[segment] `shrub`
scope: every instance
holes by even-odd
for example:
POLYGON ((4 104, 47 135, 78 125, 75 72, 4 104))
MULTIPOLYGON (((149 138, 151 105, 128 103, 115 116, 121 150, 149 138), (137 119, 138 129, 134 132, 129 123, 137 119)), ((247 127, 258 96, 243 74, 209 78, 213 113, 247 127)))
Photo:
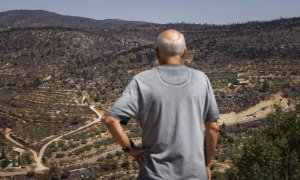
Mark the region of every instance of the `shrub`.
POLYGON ((106 159, 112 159, 113 157, 114 156, 110 153, 108 153, 106 157, 106 159))
POLYGON ((26 177, 28 178, 32 178, 35 174, 35 172, 31 170, 27 172, 26 177))
POLYGON ((295 107, 295 109, 288 112, 283 111, 283 110, 277 106, 275 112, 268 116, 267 126, 258 134, 256 136, 250 137, 246 143, 240 156, 234 160, 233 167, 226 173, 229 179, 298 179, 300 176, 300 158, 299 160, 300 153, 299 149, 300 139, 300 102, 295 107))
POLYGON ((63 153, 58 153, 57 155, 56 153, 56 158, 62 158, 66 155, 63 153))

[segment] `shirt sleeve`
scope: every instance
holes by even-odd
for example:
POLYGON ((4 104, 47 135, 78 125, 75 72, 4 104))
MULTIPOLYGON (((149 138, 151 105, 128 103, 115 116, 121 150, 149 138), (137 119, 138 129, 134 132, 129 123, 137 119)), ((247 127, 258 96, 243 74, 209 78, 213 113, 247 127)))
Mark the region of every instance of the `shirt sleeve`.
POLYGON ((218 121, 220 118, 219 111, 215 97, 210 81, 208 78, 209 77, 206 77, 207 83, 206 101, 205 104, 205 115, 204 119, 206 123, 207 122, 218 121))
POLYGON ((114 104, 108 112, 108 115, 112 116, 120 120, 120 123, 125 125, 128 123, 129 119, 135 117, 138 111, 138 88, 136 80, 133 78, 129 83, 125 89, 121 96, 114 104))

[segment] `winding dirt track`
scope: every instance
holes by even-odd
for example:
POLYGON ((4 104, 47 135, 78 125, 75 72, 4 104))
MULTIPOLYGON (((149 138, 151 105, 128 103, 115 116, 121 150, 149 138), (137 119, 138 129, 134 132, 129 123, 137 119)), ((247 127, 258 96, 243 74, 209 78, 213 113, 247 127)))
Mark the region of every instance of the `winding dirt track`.
MULTIPOLYGON (((259 119, 264 118, 270 113, 272 112, 272 105, 277 104, 281 104, 284 108, 288 107, 287 99, 282 98, 280 94, 274 94, 269 100, 265 100, 248 109, 238 113, 233 112, 225 114, 221 114, 221 119, 219 123, 233 124, 244 122, 254 121, 259 119)), ((77 132, 85 128, 97 123, 101 121, 102 114, 96 110, 94 106, 90 106, 90 109, 94 111, 98 116, 98 118, 92 122, 75 130, 69 132, 65 134, 59 136, 53 139, 43 146, 40 151, 38 155, 34 150, 30 149, 30 151, 33 155, 37 165, 35 172, 41 172, 47 170, 48 168, 42 164, 41 160, 46 149, 51 143, 60 139, 64 136, 77 132)), ((121 149, 119 147, 108 152, 106 152, 96 157, 91 158, 83 161, 80 163, 86 163, 95 162, 100 157, 105 157, 109 153, 114 153, 121 149)), ((16 141, 10 137, 10 129, 7 129, 5 133, 5 137, 10 141, 20 147, 25 148, 24 146, 16 141)), ((0 176, 5 176, 22 174, 26 174, 26 171, 22 171, 20 172, 0 172, 0 176)))
MULTIPOLYGON (((57 141, 63 137, 63 136, 71 134, 79 131, 88 127, 101 121, 102 115, 101 113, 96 110, 94 106, 90 106, 90 109, 94 111, 98 116, 98 118, 90 123, 84 126, 78 128, 69 132, 59 136, 51 140, 42 147, 39 153, 38 153, 32 149, 29 148, 29 150, 33 155, 35 162, 36 160, 36 165, 35 172, 41 172, 49 169, 48 167, 44 166, 42 162, 42 158, 46 149, 52 142, 57 141)), ((5 133, 5 137, 10 141, 16 145, 22 148, 28 148, 13 139, 10 135, 11 130, 10 129, 6 129, 5 133)), ((5 176, 22 174, 26 174, 28 172, 26 171, 23 171, 19 172, 0 172, 0 176, 5 176)))
POLYGON ((101 121, 101 119, 102 115, 96 110, 94 106, 90 106, 90 109, 94 111, 98 116, 98 118, 92 122, 84 126, 80 127, 79 128, 62 135, 59 136, 53 139, 44 145, 41 149, 39 153, 38 160, 39 161, 41 162, 41 160, 46 149, 51 143, 57 141, 63 137, 64 136, 69 135, 73 133, 77 132, 92 125, 97 123, 101 121))
MULTIPOLYGON (((39 158, 36 152, 32 149, 28 148, 30 152, 33 154, 33 157, 36 162, 36 166, 35 171, 38 172, 43 171, 48 169, 47 167, 42 164, 41 159, 42 158, 39 158)), ((6 131, 5 137, 10 141, 16 145, 22 148, 19 149, 21 149, 25 151, 23 148, 27 148, 28 147, 26 147, 13 139, 10 135, 11 135, 11 131, 10 129, 6 129, 5 133, 6 131)), ((24 171, 20 172, 0 172, 0 176, 14 175, 21 174, 26 174, 27 172, 28 171, 24 171)))
POLYGON ((23 145, 16 141, 12 138, 10 136, 11 129, 7 128, 5 131, 5 136, 8 140, 17 145, 21 147, 25 147, 23 145))

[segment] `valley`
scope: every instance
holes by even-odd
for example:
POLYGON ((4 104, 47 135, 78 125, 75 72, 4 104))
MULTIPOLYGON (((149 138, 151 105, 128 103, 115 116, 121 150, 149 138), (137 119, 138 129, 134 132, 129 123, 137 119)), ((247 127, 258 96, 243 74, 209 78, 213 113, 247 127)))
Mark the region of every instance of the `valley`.
MULTIPOLYGON (((226 127, 230 138, 219 144, 219 149, 214 162, 217 171, 223 172, 230 167, 234 147, 241 147, 249 130, 255 132, 257 128, 272 111, 275 104, 281 106, 288 111, 299 97, 300 91, 300 18, 289 18, 263 22, 250 22, 239 24, 223 25, 189 24, 182 23, 174 24, 136 23, 119 27, 115 24, 111 27, 100 28, 87 26, 76 28, 72 26, 53 26, 49 25, 8 27, 0 27, 0 149, 2 153, 0 176, 5 177, 11 176, 45 178, 57 175, 72 179, 80 177, 110 179, 121 177, 125 179, 134 179, 138 171, 138 164, 122 152, 118 144, 114 141, 101 121, 103 115, 120 95, 131 78, 136 74, 157 65, 154 49, 155 36, 163 30, 173 28, 182 32, 186 37, 189 54, 184 60, 185 65, 205 72, 210 78, 221 113, 220 126, 226 127), (251 123, 255 123, 255 127, 250 127, 251 123)), ((141 128, 132 120, 124 128, 129 137, 140 145, 141 128)))

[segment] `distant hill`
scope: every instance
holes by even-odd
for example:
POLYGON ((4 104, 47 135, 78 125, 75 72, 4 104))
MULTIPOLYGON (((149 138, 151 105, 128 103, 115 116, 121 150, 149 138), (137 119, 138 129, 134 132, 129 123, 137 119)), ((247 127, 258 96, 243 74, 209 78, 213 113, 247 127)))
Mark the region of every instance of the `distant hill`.
POLYGON ((0 12, 0 28, 23 27, 51 26, 69 27, 74 28, 115 28, 126 27, 145 23, 147 22, 133 21, 129 21, 117 19, 113 19, 97 20, 89 18, 70 16, 62 15, 55 13, 47 11, 41 10, 11 10, 13 11, 0 12))
MULTIPOLYGON (((89 92, 89 99, 96 101, 100 99, 103 106, 109 107, 126 85, 129 80, 133 75, 146 67, 150 68, 155 62, 156 57, 153 49, 156 35, 165 29, 176 29, 184 33, 190 53, 187 62, 190 65, 200 69, 204 69, 209 76, 215 78, 215 84, 224 84, 219 86, 224 88, 236 78, 238 74, 248 72, 252 76, 269 75, 265 67, 260 71, 263 66, 270 67, 272 71, 278 71, 278 67, 287 68, 279 63, 293 64, 284 75, 295 75, 299 74, 300 46, 300 17, 262 22, 251 22, 239 24, 225 25, 190 24, 183 23, 169 24, 158 24, 148 23, 135 26, 131 28, 117 28, 108 31, 104 29, 86 29, 57 27, 34 27, 0 30, 0 107, 1 105, 1 92, 25 90, 31 92, 32 88, 36 88, 45 83, 52 83, 45 80, 49 77, 53 77, 52 81, 57 81, 59 87, 68 89, 78 89, 82 92, 89 92), (222 81, 217 79, 222 76, 222 81), (280 64, 275 67, 275 63, 280 64), (262 65, 258 63, 266 63, 262 65)), ((237 94, 235 100, 228 106, 229 100, 225 100, 227 96, 216 93, 217 96, 222 97, 222 101, 219 101, 221 112, 239 111, 256 103, 259 99, 256 91, 249 93, 249 98, 244 98, 245 90, 251 90, 251 88, 246 88, 240 91, 242 99, 237 94)), ((47 23, 51 19, 44 18, 47 23)), ((267 91, 261 90, 262 94, 267 91)))

